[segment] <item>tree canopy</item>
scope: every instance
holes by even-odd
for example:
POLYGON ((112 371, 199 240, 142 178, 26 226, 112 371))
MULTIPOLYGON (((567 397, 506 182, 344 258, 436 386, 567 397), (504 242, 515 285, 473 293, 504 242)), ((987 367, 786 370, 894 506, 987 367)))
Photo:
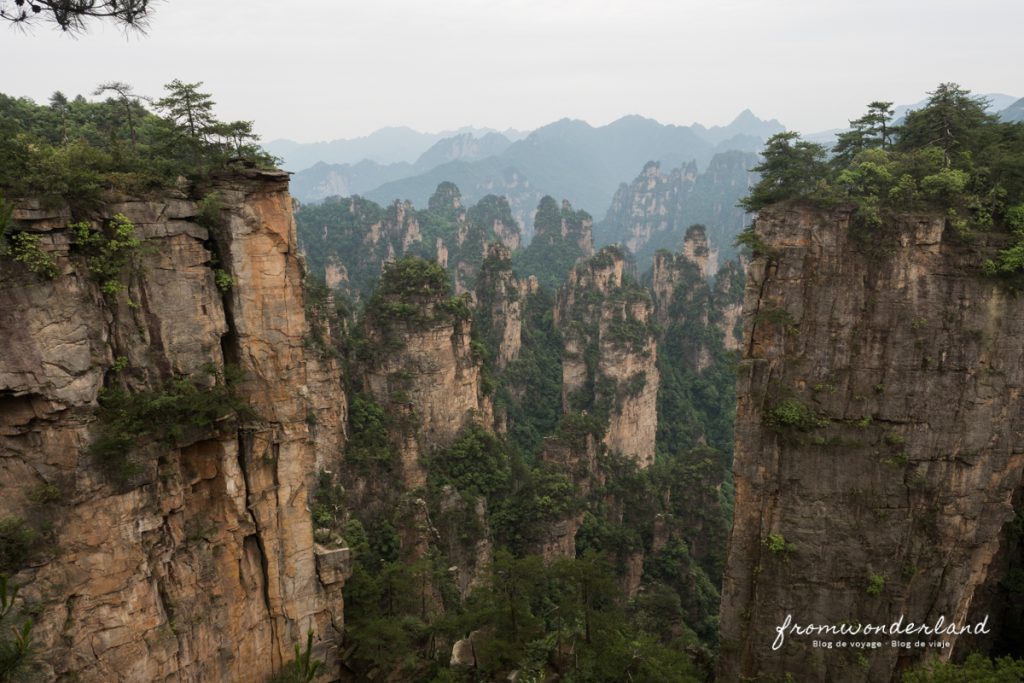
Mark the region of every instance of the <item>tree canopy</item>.
POLYGON ((210 95, 200 91, 202 83, 186 83, 176 80, 166 86, 167 93, 152 106, 151 99, 136 93, 131 85, 115 81, 101 84, 92 95, 106 98, 90 102, 82 96, 71 98, 56 91, 45 105, 0 94, 0 156, 6 161, 0 169, 0 193, 8 198, 33 195, 83 208, 96 203, 105 190, 137 193, 174 184, 179 176, 198 178, 238 158, 265 167, 276 161, 260 149, 250 121, 221 122, 213 115, 214 101, 210 95))
POLYGON ((764 150, 764 161, 755 169, 763 175, 740 205, 753 212, 779 201, 798 199, 829 206, 841 203, 852 206, 857 223, 877 228, 885 211, 912 210, 942 211, 958 232, 1004 228, 1016 233, 1016 219, 1024 207, 1024 124, 1003 122, 986 112, 987 102, 952 82, 937 86, 924 106, 908 113, 900 126, 893 125, 891 102, 871 102, 865 115, 851 122, 851 130, 840 135, 827 164, 824 147, 802 140, 793 131, 771 137, 764 150))

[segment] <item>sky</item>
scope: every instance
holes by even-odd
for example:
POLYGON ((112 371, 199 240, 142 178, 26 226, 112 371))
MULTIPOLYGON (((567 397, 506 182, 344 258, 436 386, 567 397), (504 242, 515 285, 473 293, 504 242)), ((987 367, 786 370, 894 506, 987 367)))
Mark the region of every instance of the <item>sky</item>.
POLYGON ((715 0, 335 0, 165 0, 156 5, 146 35, 128 35, 113 26, 93 23, 87 34, 72 38, 42 23, 26 33, 0 26, 0 92, 45 101, 53 91, 88 95, 102 80, 131 82, 139 93, 157 96, 170 80, 200 81, 215 98, 219 118, 253 120, 265 141, 283 137, 303 142, 362 136, 384 126, 408 126, 428 133, 471 126, 528 130, 568 116, 600 126, 628 114, 640 114, 664 123, 724 125, 744 109, 807 133, 843 126, 873 99, 912 104, 941 81, 954 81, 975 92, 1024 96, 1024 41, 1018 36, 1024 17, 1022 0, 715 0))

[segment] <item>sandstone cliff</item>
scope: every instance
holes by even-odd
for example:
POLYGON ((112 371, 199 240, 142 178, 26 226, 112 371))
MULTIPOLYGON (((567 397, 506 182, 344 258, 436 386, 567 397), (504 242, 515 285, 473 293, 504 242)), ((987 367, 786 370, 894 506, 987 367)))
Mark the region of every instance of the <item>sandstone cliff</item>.
MULTIPOLYGON (((1020 495, 1024 465, 1018 438, 1024 426, 1022 339, 1024 312, 1015 296, 980 273, 979 265, 992 248, 984 235, 966 242, 935 215, 892 215, 870 236, 851 226, 849 214, 789 205, 761 211, 755 230, 763 243, 748 268, 744 315, 744 357, 738 381, 735 462, 735 518, 723 588, 721 679, 781 680, 788 672, 799 680, 888 681, 925 654, 919 649, 838 650, 812 647, 812 638, 790 635, 779 652, 771 649, 776 630, 789 614, 798 624, 890 623, 902 614, 906 623, 975 622, 990 614, 989 625, 998 627, 1002 605, 992 599, 1007 570, 1005 541, 1020 495)), ((960 638, 944 636, 953 647, 937 651, 945 659, 965 648, 960 638)), ((999 634, 971 643, 985 650, 999 634)))
POLYGON ((524 281, 516 279, 512 271, 511 253, 505 245, 493 244, 488 247, 487 255, 481 268, 476 287, 476 299, 477 305, 474 324, 478 325, 482 338, 497 351, 494 361, 497 368, 503 370, 518 357, 522 346, 522 329, 526 298, 537 290, 537 278, 530 278, 524 281))
POLYGON ((659 381, 652 305, 649 295, 639 286, 624 279, 625 258, 617 248, 606 248, 571 271, 567 282, 559 292, 554 318, 564 337, 562 396, 564 411, 588 410, 608 421, 603 443, 611 450, 632 459, 642 468, 654 461, 654 444, 657 425, 656 402, 659 381))
MULTIPOLYGON (((651 284, 657 321, 663 329, 668 329, 670 325, 689 326, 689 336, 698 337, 694 333, 711 325, 721 333, 721 340, 726 350, 735 351, 740 347, 740 331, 737 324, 742 307, 743 274, 737 261, 726 261, 714 274, 714 282, 708 282, 708 273, 711 268, 705 228, 700 225, 693 225, 687 230, 681 253, 675 254, 662 249, 655 253, 651 276, 651 284)), ((688 365, 700 372, 709 367, 713 360, 710 340, 694 338, 689 345, 692 349, 692 357, 687 359, 688 365)))
POLYGON ((12 261, 0 262, 0 318, 5 337, 0 372, 0 518, 25 518, 47 538, 14 577, 40 614, 33 632, 41 680, 120 681, 263 680, 292 658, 292 644, 315 632, 315 652, 334 672, 341 626, 345 549, 327 551, 314 545, 308 503, 310 474, 340 452, 346 406, 337 365, 312 355, 303 344, 308 330, 302 307, 301 270, 285 173, 240 170, 217 179, 205 192, 219 198, 205 227, 197 222, 202 209, 180 192, 145 201, 128 199, 104 206, 93 227, 120 213, 133 223, 142 242, 122 292, 102 291, 95 269, 69 231, 70 213, 23 203, 16 208, 14 228, 40 236, 42 248, 55 258, 58 272, 51 281, 34 277, 12 261), (132 444, 139 469, 123 481, 103 472, 87 448, 101 430, 97 400, 104 385, 155 396, 172 377, 191 377, 200 389, 211 381, 203 367, 221 368, 236 363, 245 375, 236 390, 248 408, 238 415, 226 413, 210 425, 186 424, 159 442, 148 438, 132 444))
POLYGON ((405 259, 390 266, 368 307, 364 324, 367 347, 363 360, 364 385, 372 396, 390 415, 401 417, 392 421, 392 437, 399 460, 399 470, 405 490, 412 490, 426 483, 422 459, 433 449, 449 446, 461 429, 470 424, 490 425, 493 421, 491 403, 481 382, 482 357, 472 343, 469 302, 466 297, 449 297, 446 272, 435 265, 418 259, 405 259))

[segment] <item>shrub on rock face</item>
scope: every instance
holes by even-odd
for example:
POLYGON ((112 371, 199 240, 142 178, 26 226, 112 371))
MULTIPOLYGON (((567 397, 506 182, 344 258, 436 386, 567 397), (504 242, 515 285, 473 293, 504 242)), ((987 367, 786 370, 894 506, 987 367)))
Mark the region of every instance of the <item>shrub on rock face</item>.
POLYGON ((806 432, 829 425, 829 420, 820 416, 809 407, 795 399, 785 399, 768 413, 768 421, 771 426, 778 428, 787 428, 806 432))

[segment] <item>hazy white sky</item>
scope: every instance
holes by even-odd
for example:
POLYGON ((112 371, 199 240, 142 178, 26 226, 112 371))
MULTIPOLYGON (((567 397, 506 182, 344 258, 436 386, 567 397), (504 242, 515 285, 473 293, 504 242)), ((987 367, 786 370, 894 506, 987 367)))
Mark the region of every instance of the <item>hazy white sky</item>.
POLYGON ((429 132, 466 125, 528 129, 567 116, 600 125, 632 112, 670 123, 724 124, 748 106, 761 118, 777 118, 790 128, 810 132, 842 125, 874 98, 913 103, 940 81, 955 81, 978 93, 995 91, 1024 97, 1024 2, 1018 0, 714 0, 304 0, 167 0, 156 7, 148 35, 125 37, 117 28, 94 25, 89 34, 72 39, 43 24, 25 35, 0 25, 0 92, 45 100, 53 90, 86 94, 103 80, 128 80, 142 93, 157 95, 172 78, 202 82, 215 97, 221 119, 252 118, 266 141, 283 136, 304 142, 357 136, 387 125, 406 125, 429 132))

